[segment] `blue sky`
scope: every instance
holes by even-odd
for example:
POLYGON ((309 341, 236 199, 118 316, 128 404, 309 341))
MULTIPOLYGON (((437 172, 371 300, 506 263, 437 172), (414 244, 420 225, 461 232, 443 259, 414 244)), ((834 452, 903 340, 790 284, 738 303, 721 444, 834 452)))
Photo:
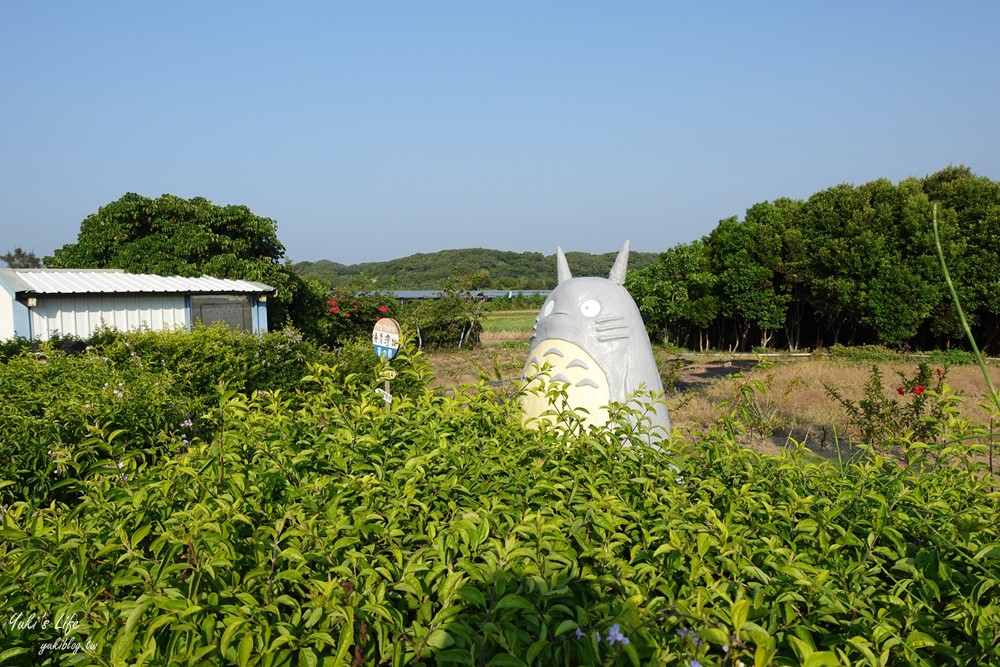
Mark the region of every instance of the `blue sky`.
POLYGON ((218 204, 242 204, 275 221, 290 259, 361 263, 450 248, 478 247, 551 253, 557 244, 569 250, 612 252, 628 237, 636 250, 657 251, 704 236, 723 218, 743 214, 753 203, 783 197, 803 198, 835 184, 924 176, 951 164, 964 164, 980 175, 1000 181, 1000 38, 1000 2, 610 2, 572 1, 423 2, 7 2, 0 4, 0 252, 20 246, 42 255, 76 239, 82 219, 124 194, 202 196, 218 204))

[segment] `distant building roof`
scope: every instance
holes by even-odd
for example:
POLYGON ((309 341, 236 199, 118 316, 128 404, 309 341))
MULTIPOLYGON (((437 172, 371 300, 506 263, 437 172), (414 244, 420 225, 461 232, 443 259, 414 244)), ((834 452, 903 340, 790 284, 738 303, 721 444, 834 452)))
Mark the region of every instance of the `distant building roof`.
MULTIPOLYGON (((538 296, 542 295, 547 296, 553 290, 478 290, 469 292, 472 297, 489 300, 508 298, 512 298, 519 295, 526 296, 538 296)), ((444 290, 395 290, 393 293, 396 298, 400 300, 431 299, 436 299, 442 296, 444 290)))
POLYGON ((18 293, 36 294, 129 293, 274 293, 274 287, 254 281, 223 279, 206 276, 197 277, 163 276, 147 274, 131 274, 118 269, 0 269, 0 276, 18 293))

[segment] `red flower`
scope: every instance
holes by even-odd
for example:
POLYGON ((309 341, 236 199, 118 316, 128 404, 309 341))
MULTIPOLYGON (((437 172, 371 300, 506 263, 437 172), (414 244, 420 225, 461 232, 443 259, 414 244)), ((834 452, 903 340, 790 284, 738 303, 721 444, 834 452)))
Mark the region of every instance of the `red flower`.
POLYGON ((903 387, 898 387, 897 389, 897 393, 901 396, 905 396, 905 392, 906 393, 903 387))
POLYGON ((914 387, 913 392, 915 395, 919 395, 925 392, 926 388, 922 385, 918 385, 914 387))
POLYGON ((339 313, 339 307, 335 305, 333 305, 330 310, 331 313, 335 314, 339 313))
POLYGON ((351 317, 351 313, 344 313, 345 317, 349 318, 351 317))
POLYGON ((386 314, 388 310, 388 309, 385 305, 381 305, 379 308, 379 309, 382 314, 386 314))
POLYGON ((942 372, 941 368, 937 368, 936 371, 937 376, 940 377, 942 376, 942 372))

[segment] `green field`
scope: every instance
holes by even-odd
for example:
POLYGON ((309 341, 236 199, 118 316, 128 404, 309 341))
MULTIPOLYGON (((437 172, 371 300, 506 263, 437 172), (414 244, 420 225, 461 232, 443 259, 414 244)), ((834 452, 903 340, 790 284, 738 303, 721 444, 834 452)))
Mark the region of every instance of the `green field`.
POLYGON ((530 310, 495 311, 484 314, 482 321, 483 331, 492 333, 505 332, 528 332, 532 331, 538 311, 534 309, 530 310))

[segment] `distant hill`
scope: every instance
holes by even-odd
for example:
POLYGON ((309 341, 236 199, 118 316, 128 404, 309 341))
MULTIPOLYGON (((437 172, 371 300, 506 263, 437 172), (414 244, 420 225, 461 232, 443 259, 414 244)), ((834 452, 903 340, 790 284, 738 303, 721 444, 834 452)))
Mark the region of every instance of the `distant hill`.
MULTIPOLYGON (((435 253, 420 253, 394 260, 346 265, 326 260, 297 262, 294 267, 302 269, 302 276, 330 283, 334 287, 346 286, 358 276, 363 276, 382 288, 399 290, 438 289, 444 287, 450 278, 476 276, 478 289, 552 289, 556 283, 556 256, 533 252, 522 253, 476 248, 439 251, 435 253)), ((615 251, 602 254, 567 252, 566 256, 574 276, 606 276, 618 255, 615 251)), ((660 253, 633 252, 629 256, 629 270, 639 269, 656 261, 660 253)))

